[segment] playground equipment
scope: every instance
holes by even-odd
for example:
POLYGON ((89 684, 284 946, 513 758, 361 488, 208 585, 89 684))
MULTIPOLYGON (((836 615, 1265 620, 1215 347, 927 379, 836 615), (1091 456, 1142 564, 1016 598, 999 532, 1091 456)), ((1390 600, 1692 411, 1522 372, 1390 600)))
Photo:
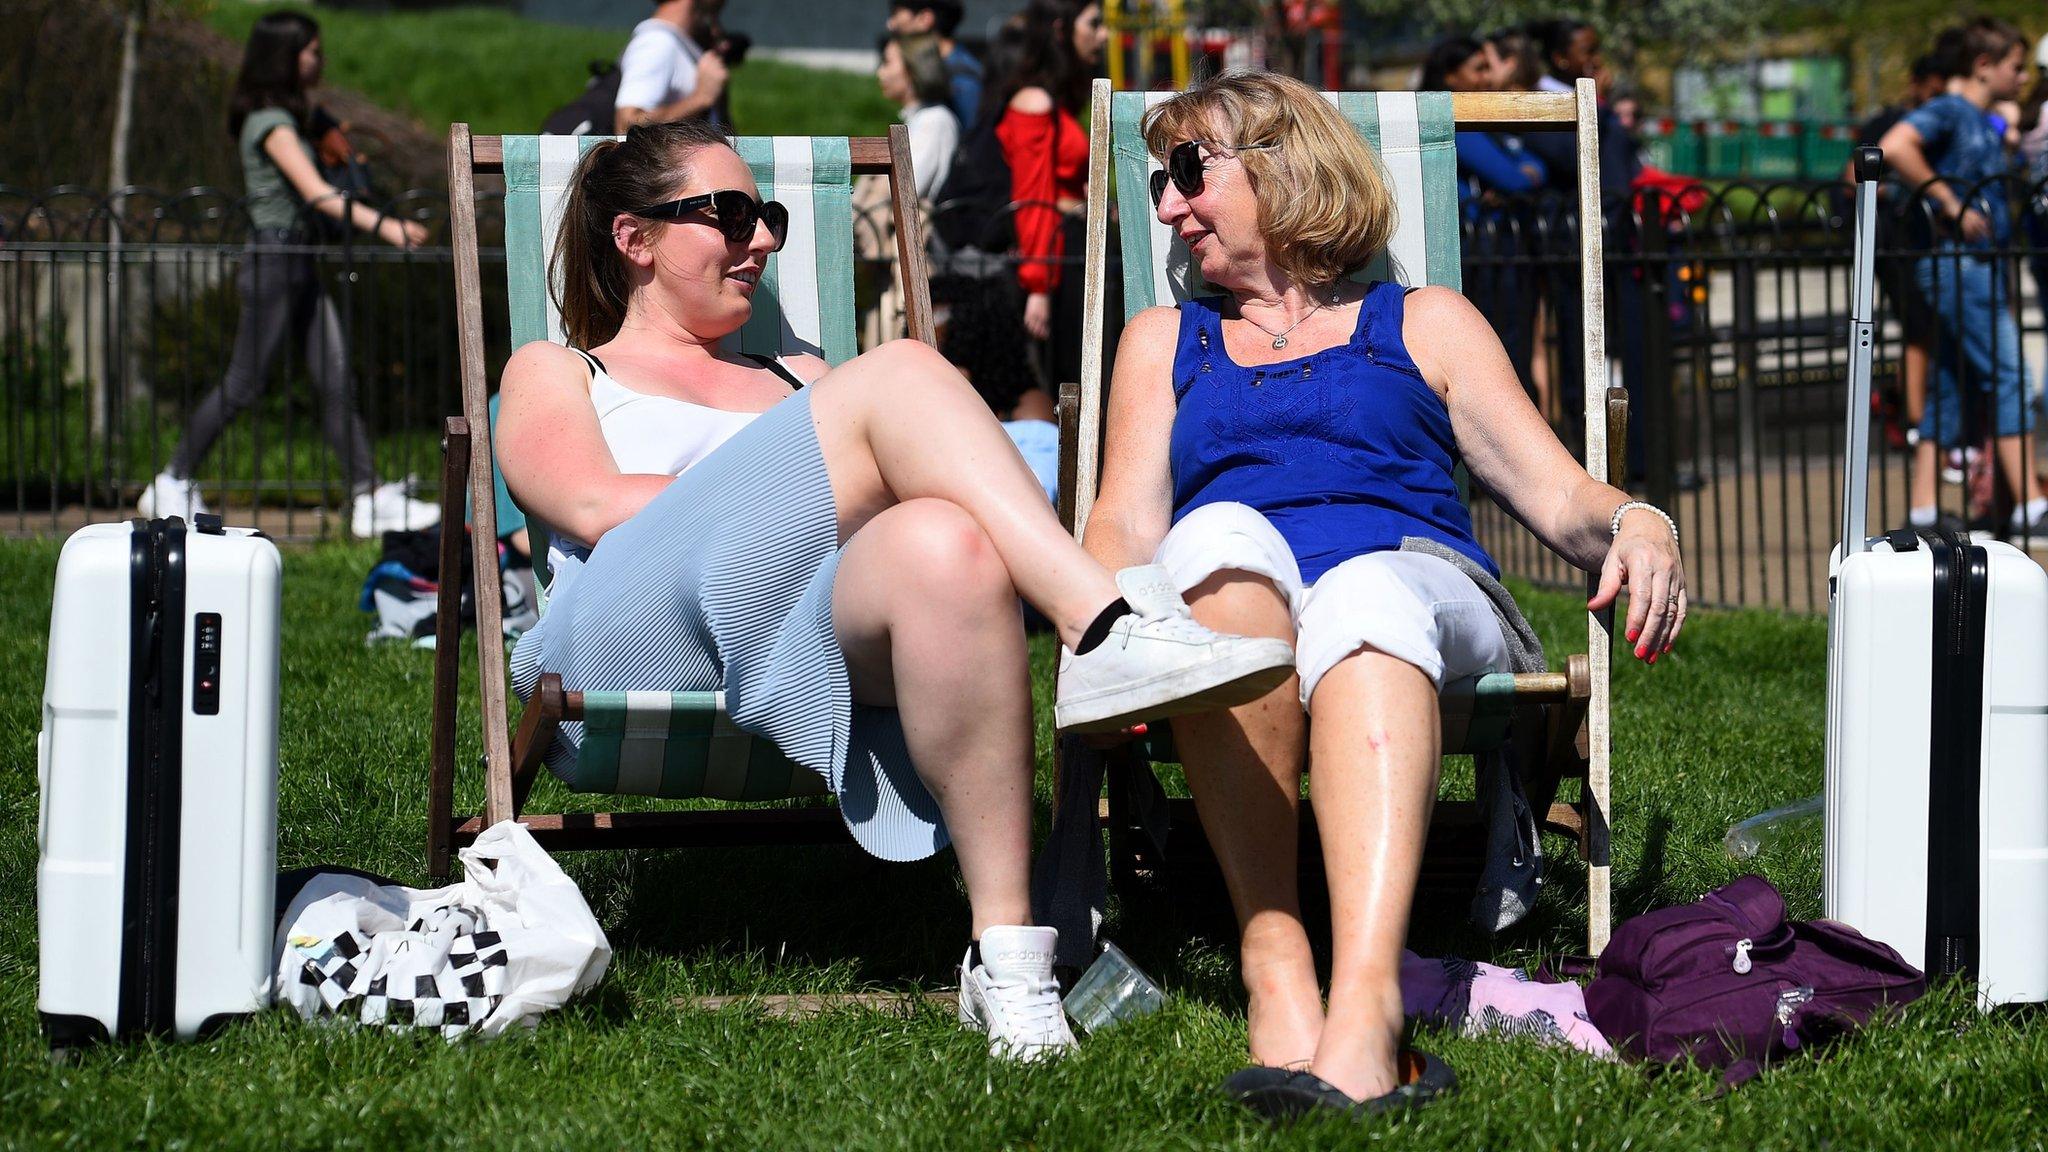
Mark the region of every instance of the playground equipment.
POLYGON ((1343 15, 1335 0, 1285 0, 1279 3, 1236 0, 1104 0, 1104 20, 1111 37, 1108 69, 1112 87, 1118 90, 1186 89, 1197 71, 1205 75, 1229 69, 1268 69, 1285 71, 1330 90, 1344 88, 1343 15))

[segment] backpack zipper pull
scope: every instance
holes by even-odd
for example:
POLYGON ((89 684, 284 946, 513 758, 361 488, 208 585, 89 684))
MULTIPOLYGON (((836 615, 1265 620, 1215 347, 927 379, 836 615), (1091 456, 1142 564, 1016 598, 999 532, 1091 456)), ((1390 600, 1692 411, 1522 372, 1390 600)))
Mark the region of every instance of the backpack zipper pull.
POLYGON ((1745 938, 1737 941, 1734 947, 1735 951, 1732 967, 1735 974, 1746 975, 1750 973, 1753 966, 1749 955, 1753 945, 1752 939, 1745 938))

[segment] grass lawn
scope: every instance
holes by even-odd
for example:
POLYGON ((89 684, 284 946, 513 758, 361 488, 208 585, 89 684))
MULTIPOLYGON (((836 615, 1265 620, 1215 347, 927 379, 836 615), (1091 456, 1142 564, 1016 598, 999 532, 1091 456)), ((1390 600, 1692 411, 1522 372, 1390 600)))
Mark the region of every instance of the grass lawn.
MULTIPOLYGON (((566 26, 525 19, 499 7, 449 8, 425 11, 370 12, 321 6, 218 2, 204 14, 210 26, 240 44, 260 14, 279 6, 311 11, 320 23, 327 64, 326 82, 354 90, 384 106, 409 113, 438 134, 454 121, 468 121, 474 131, 485 134, 537 132, 547 113, 574 98, 588 78, 591 61, 617 61, 630 32, 566 26)), ((897 119, 897 109, 882 98, 872 75, 810 69, 751 57, 732 73, 732 119, 746 133, 824 135, 878 135, 897 119)), ((877 33, 886 12, 875 6, 877 33)))
MULTIPOLYGON (((34 748, 55 544, 6 543, 0 559, 0 746, 10 750, 0 787, 0 884, 18 896, 0 915, 0 1144, 11 1147, 360 1148, 866 1147, 1075 1148, 1349 1147, 1371 1139, 1420 1148, 2040 1148, 2048 1029, 2037 1017, 1981 1019, 1951 992, 1914 1006, 1900 1024, 1854 1037, 1817 1060, 1798 1059, 1722 1100, 1706 1073, 1658 1075, 1515 1042, 1424 1035, 1461 1073, 1464 1093, 1407 1121, 1360 1129, 1342 1122, 1275 1132, 1221 1101, 1213 1087, 1243 1061, 1243 1010, 1229 941, 1192 935, 1163 895, 1113 908, 1107 932, 1169 988, 1164 1013, 1088 1040, 1071 1059, 1027 1070, 987 1060, 982 1043, 935 1010, 904 1017, 848 1009, 802 1024, 678 1006, 688 995, 945 986, 964 943, 965 911, 949 860, 885 866, 851 848, 589 854, 564 858, 617 949, 597 994, 507 1042, 449 1044, 431 1036, 315 1030, 276 1012, 200 1045, 109 1048, 65 1069, 47 1064, 36 1028, 34 748)), ((1618 668, 1615 881, 1620 916, 1691 898, 1737 873, 1718 845, 1729 820, 1816 791, 1821 783, 1823 622, 1757 613, 1699 613, 1678 650, 1654 669, 1618 668)), ((365 649, 353 598, 373 549, 332 545, 287 553, 279 864, 350 864, 422 883, 430 657, 407 649, 365 649)), ((1418 908, 1416 947, 1518 964, 1582 940, 1579 871, 1556 842, 1550 890, 1534 921, 1490 942, 1461 929, 1464 899, 1435 899, 1418 908)), ((1819 834, 1810 824, 1759 862, 1801 915, 1818 915, 1819 834)), ((1555 651, 1565 651, 1579 618, 1570 596, 1529 593, 1523 598, 1555 651)), ((480 799, 480 774, 465 771, 459 804, 480 799)), ((466 712, 464 764, 475 763, 474 711, 466 712)), ((561 790, 544 779, 536 802, 561 803, 561 790)), ((1047 687, 1051 654, 1039 644, 1038 683, 1047 687)))

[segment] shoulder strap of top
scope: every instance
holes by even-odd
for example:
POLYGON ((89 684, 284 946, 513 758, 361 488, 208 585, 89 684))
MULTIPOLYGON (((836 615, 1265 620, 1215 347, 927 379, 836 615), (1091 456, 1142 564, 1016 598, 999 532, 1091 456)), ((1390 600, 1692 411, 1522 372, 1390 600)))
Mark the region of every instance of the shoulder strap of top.
POLYGON ((790 384, 793 389, 800 390, 806 386, 806 382, 794 374, 779 358, 760 354, 746 353, 747 358, 752 359, 790 384))
POLYGON ((585 361, 590 368, 593 378, 600 373, 604 373, 608 375, 608 371, 602 363, 594 354, 582 349, 571 347, 572 351, 585 361))
POLYGON ((1361 303, 1361 319, 1358 331, 1371 353, 1383 363, 1419 375, 1420 371, 1406 348, 1404 335, 1405 303, 1408 292, 1413 290, 1391 281, 1377 281, 1369 287, 1367 296, 1361 303))

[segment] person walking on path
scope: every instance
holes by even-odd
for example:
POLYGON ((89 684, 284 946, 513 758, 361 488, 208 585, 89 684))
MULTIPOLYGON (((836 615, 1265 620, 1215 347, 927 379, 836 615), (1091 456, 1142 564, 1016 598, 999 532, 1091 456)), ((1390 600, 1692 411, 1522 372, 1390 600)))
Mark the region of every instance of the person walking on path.
POLYGON ((1998 469, 2015 503, 2009 526, 2030 537, 2048 532, 2048 506, 2024 443, 2033 423, 2018 328, 1995 250, 2010 242, 2011 223, 2004 183, 2008 165, 2001 133, 1986 116, 1993 103, 2018 97, 2024 78, 2026 41, 2017 28, 2001 19, 1981 18, 1963 26, 1956 61, 1961 73, 1950 90, 1907 114, 1883 136, 1881 147, 1902 181, 1921 195, 1937 229, 1932 250, 1915 262, 1915 281, 1936 315, 1941 334, 1933 394, 1921 417, 1908 511, 1914 523, 1933 524, 1936 514, 1935 446, 1956 447, 1966 443, 1963 373, 1986 398, 1998 469))
POLYGON ((253 232, 236 278, 242 309, 225 377, 191 412, 182 437, 164 470, 145 488, 136 506, 142 515, 191 517, 208 510, 195 480, 200 464, 229 423, 261 397, 288 335, 296 335, 305 351, 311 378, 321 400, 323 431, 351 487, 353 534, 366 538, 385 530, 423 528, 439 522, 437 506, 410 498, 405 482, 377 484, 365 424, 352 403, 352 364, 339 310, 323 288, 313 256, 305 249, 309 211, 322 214, 404 249, 428 239, 423 225, 389 216, 338 191, 319 173, 307 132, 313 113, 307 94, 319 81, 324 63, 319 28, 309 16, 287 11, 264 14, 253 25, 231 100, 228 128, 238 141, 253 232))

